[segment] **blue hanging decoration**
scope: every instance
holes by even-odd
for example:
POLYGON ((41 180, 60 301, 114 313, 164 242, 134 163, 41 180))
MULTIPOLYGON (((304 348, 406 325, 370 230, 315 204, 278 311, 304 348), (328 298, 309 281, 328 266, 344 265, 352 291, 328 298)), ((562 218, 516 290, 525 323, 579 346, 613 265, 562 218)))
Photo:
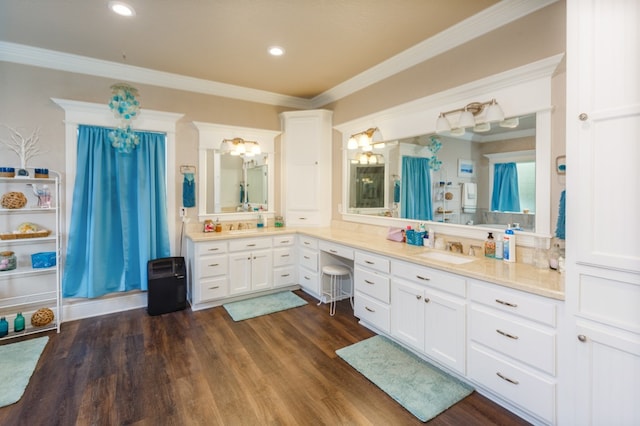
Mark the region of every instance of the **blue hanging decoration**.
POLYGON ((120 120, 119 127, 108 134, 113 147, 119 152, 124 153, 130 153, 139 143, 138 137, 131 128, 130 121, 138 117, 140 109, 140 104, 137 98, 138 93, 137 89, 124 83, 119 83, 111 86, 112 96, 109 102, 109 107, 116 118, 120 120))
POLYGON ((435 171, 439 171, 442 164, 442 161, 438 160, 438 159, 434 154, 428 161, 429 168, 430 168, 435 171))
POLYGON ((442 146, 442 144, 437 137, 431 135, 430 140, 431 142, 429 146, 430 151, 435 155, 440 149, 442 146))

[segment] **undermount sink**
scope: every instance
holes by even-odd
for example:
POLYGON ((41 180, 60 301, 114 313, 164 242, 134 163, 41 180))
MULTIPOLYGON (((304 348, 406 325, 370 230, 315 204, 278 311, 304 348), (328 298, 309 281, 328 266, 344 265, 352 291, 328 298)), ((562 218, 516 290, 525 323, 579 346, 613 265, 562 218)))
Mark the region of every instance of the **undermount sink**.
POLYGON ((249 229, 230 230, 226 231, 227 233, 232 234, 240 234, 255 233, 259 231, 259 228, 247 228, 249 229))
POLYGON ((454 264, 464 264, 472 262, 476 260, 474 257, 469 257, 461 255, 450 254, 445 252, 433 251, 428 251, 418 255, 418 257, 422 257, 428 259, 443 262, 454 264))

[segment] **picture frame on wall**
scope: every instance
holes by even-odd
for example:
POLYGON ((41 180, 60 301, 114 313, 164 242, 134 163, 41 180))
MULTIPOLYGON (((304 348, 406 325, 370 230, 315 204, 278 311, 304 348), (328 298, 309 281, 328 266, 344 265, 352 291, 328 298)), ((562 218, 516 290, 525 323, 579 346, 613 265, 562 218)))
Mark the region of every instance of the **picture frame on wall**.
POLYGON ((475 177, 475 162, 471 160, 462 159, 458 159, 458 177, 475 177))

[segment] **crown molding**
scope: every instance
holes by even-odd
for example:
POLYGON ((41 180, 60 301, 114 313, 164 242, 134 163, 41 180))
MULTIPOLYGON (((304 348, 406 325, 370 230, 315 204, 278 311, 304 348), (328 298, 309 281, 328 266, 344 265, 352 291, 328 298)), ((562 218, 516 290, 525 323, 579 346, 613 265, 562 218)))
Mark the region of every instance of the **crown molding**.
POLYGON ((559 0, 503 0, 495 5, 408 49, 311 99, 302 98, 170 73, 77 55, 8 42, 0 41, 0 61, 10 62, 62 71, 77 73, 204 94, 298 109, 314 109, 329 104, 467 42, 471 40, 558 1, 559 0))
POLYGON ((495 5, 419 43, 400 53, 315 97, 311 101, 313 109, 329 104, 389 77, 463 44, 558 1, 554 0, 529 1, 525 0, 503 0, 495 5))
POLYGON ((95 76, 126 81, 133 83, 145 84, 247 101, 294 108, 305 109, 310 109, 310 100, 254 89, 170 73, 82 56, 8 42, 0 41, 0 61, 12 62, 27 65, 95 76))

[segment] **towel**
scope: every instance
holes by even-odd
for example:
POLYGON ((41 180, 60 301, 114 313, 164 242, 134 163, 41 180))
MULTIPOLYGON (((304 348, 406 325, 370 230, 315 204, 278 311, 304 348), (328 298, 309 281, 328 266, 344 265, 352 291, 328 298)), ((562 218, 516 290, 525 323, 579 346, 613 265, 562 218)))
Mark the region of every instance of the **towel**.
POLYGON ((565 227, 566 215, 565 211, 566 199, 565 189, 561 193, 559 205, 557 224, 555 233, 557 238, 564 240, 565 238, 565 227))
POLYGON ((400 181, 396 180, 394 183, 394 191, 393 193, 394 203, 399 203, 400 201, 401 188, 400 187, 400 181))
POLYGON ((464 213, 475 213, 477 205, 477 188, 476 183, 470 182, 466 182, 462 184, 462 208, 464 213))
POLYGON ((195 181, 193 173, 184 173, 183 188, 183 207, 195 207, 195 181))

